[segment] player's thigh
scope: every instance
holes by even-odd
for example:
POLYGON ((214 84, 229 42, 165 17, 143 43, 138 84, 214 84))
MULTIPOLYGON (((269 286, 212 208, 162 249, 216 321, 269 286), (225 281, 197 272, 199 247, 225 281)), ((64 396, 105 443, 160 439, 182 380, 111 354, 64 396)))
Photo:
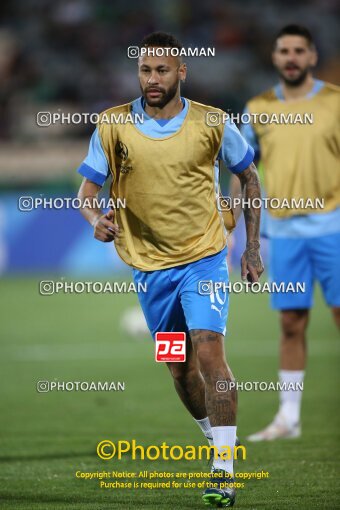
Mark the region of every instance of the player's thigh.
POLYGON ((312 263, 306 239, 296 238, 271 238, 269 244, 269 273, 271 281, 279 285, 282 283, 285 290, 291 282, 293 289, 287 292, 273 292, 271 295, 271 303, 274 309, 282 310, 303 309, 307 309, 312 306, 313 298, 313 282, 312 263), (304 292, 296 290, 298 283, 304 284, 304 292))
POLYGON ((184 314, 182 309, 178 290, 170 281, 167 274, 167 270, 149 272, 145 272, 134 270, 133 275, 135 284, 141 283, 147 289, 146 292, 139 292, 138 297, 149 329, 154 339, 157 332, 176 332, 183 331, 187 332, 186 324, 184 314))
POLYGON ((309 241, 309 248, 312 258, 313 276, 319 281, 322 288, 325 299, 328 305, 332 307, 340 307, 340 272, 339 268, 340 254, 340 232, 333 234, 311 239, 309 241))
POLYGON ((181 285, 180 294, 181 302, 185 317, 187 326, 189 330, 206 330, 225 335, 229 301, 229 294, 226 286, 229 280, 227 263, 226 258, 226 251, 224 250, 215 256, 204 259, 192 265, 190 272, 188 272, 181 285))

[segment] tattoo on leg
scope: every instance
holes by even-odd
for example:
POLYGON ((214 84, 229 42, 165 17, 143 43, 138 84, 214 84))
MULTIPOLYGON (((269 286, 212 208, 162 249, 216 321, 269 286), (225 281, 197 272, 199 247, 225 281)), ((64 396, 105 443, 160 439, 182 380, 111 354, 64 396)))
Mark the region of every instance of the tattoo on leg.
POLYGON ((206 406, 211 425, 211 426, 236 425, 237 397, 237 393, 235 388, 222 392, 217 391, 217 381, 225 381, 229 383, 233 380, 230 376, 228 372, 222 371, 218 371, 205 379, 206 395, 206 406))
POLYGON ((184 405, 195 419, 204 419, 207 415, 207 411, 205 403, 205 388, 204 381, 200 373, 192 371, 187 373, 185 377, 181 378, 174 378, 174 384, 177 392, 184 405))
POLYGON ((201 372, 203 376, 205 384, 205 403, 208 416, 212 426, 236 425, 237 397, 236 388, 230 389, 230 385, 228 385, 227 391, 218 391, 217 382, 222 381, 229 383, 234 380, 233 375, 225 361, 223 335, 215 332, 204 330, 191 330, 190 334, 193 346, 198 358, 201 372))
POLYGON ((210 331, 202 330, 191 330, 190 333, 191 338, 194 345, 195 346, 196 344, 203 343, 219 341, 222 335, 218 333, 210 331))
POLYGON ((192 416, 196 419, 202 419, 208 416, 205 404, 205 385, 204 380, 200 371, 196 354, 193 348, 191 339, 189 338, 187 342, 187 359, 185 363, 169 363, 168 366, 172 374, 176 391, 184 405, 192 416))

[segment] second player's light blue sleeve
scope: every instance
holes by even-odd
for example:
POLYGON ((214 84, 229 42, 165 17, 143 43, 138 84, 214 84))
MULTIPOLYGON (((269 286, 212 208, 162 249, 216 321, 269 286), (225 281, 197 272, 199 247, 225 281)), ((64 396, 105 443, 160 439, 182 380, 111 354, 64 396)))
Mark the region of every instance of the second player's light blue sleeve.
MULTIPOLYGON (((255 153, 255 159, 258 160, 260 159, 260 148, 257 136, 250 122, 246 123, 248 124, 242 124, 241 128, 240 126, 240 131, 242 135, 251 147, 254 149, 255 153)), ((249 114, 249 110, 246 107, 243 113, 244 114, 249 114)), ((247 115, 245 115, 245 118, 247 118, 247 115)))
POLYGON ((98 130, 99 129, 95 129, 90 141, 88 154, 80 166, 77 171, 82 175, 99 186, 103 186, 109 174, 109 166, 103 149, 101 144, 100 137, 98 130))
POLYGON ((225 124, 222 145, 218 155, 218 159, 222 159, 231 172, 236 174, 241 172, 247 168, 253 162, 254 156, 254 150, 243 137, 234 123, 229 118, 225 124))

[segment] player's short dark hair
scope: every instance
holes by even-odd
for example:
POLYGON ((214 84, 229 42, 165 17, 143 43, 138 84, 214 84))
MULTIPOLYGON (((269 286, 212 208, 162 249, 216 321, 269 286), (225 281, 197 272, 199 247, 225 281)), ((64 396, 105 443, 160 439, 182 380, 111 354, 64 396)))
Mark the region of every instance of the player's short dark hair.
POLYGON ((275 38, 275 41, 274 46, 275 46, 278 39, 286 35, 295 35, 303 37, 307 40, 309 46, 314 46, 314 41, 311 33, 308 28, 304 26, 296 24, 289 24, 291 25, 287 25, 280 30, 277 34, 275 38))
POLYGON ((142 39, 140 46, 143 47, 161 47, 165 48, 165 47, 182 49, 182 44, 171 34, 163 32, 153 32, 142 39))

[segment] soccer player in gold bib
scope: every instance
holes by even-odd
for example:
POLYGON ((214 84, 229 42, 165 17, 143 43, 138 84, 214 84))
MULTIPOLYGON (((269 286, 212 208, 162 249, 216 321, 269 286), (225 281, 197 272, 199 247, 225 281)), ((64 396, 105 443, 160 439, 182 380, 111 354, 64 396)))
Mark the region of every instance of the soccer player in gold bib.
MULTIPOLYGON (((93 225, 95 238, 104 242, 114 241, 118 254, 132 268, 135 282, 147 284, 147 292, 138 295, 152 337, 158 332, 186 332, 187 357, 185 363, 173 362, 168 364, 177 393, 211 444, 219 450, 229 444, 233 453, 236 437, 236 392, 226 386, 234 378, 225 358, 224 343, 228 305, 228 296, 226 288, 219 290, 214 284, 227 282, 226 246, 227 238, 222 216, 217 206, 218 187, 216 165, 219 159, 224 160, 229 169, 239 176, 247 198, 260 197, 260 190, 256 170, 252 162, 254 153, 232 123, 223 122, 223 111, 180 97, 180 82, 186 78, 186 66, 177 55, 155 55, 155 49, 180 49, 181 45, 172 35, 155 32, 143 40, 141 47, 149 51, 137 61, 142 96, 131 103, 113 108, 103 113, 121 115, 125 118, 132 113, 144 115, 144 122, 100 123, 92 137, 88 155, 78 170, 84 177, 79 193, 80 198, 95 197, 108 175, 111 179, 111 193, 113 198, 126 198, 126 208, 104 213, 98 209, 83 208, 83 215, 93 225)), ((247 245, 242 260, 242 276, 257 281, 263 270, 259 249, 259 210, 248 207, 245 211, 247 234, 247 245)), ((234 488, 206 489, 203 498, 206 504, 232 506, 235 499, 234 488)), ((228 474, 218 479, 221 484, 233 476, 233 462, 219 457, 214 460, 213 469, 228 474)))
POLYGON ((263 430, 247 438, 256 441, 298 437, 300 433, 300 411, 302 391, 297 384, 303 382, 306 359, 306 330, 313 298, 313 285, 315 280, 320 282, 326 302, 331 308, 336 323, 340 329, 340 273, 339 269, 340 251, 340 87, 312 78, 312 69, 317 61, 317 53, 310 33, 305 27, 291 25, 282 29, 276 39, 273 55, 273 62, 280 76, 280 84, 250 100, 247 105, 247 111, 254 117, 262 113, 270 115, 292 114, 292 118, 299 121, 291 123, 245 124, 241 132, 257 152, 263 164, 265 191, 268 199, 275 198, 283 204, 283 208, 269 208, 265 221, 270 251, 269 268, 272 281, 288 283, 306 282, 306 293, 272 293, 272 306, 280 311, 281 333, 279 380, 289 389, 281 391, 279 410, 273 422, 263 430), (313 122, 302 125, 300 120, 305 114, 312 115, 313 122))

